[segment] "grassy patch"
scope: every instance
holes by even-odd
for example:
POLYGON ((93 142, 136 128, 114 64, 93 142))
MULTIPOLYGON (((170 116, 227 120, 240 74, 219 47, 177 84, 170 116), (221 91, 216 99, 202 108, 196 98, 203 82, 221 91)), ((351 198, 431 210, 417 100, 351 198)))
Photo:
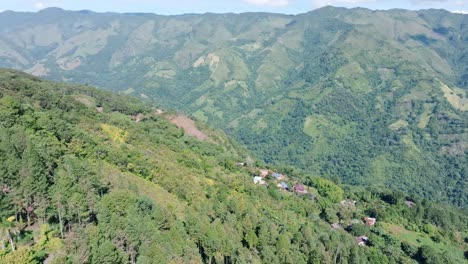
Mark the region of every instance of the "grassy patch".
POLYGON ((443 92, 445 97, 450 104, 455 108, 462 111, 468 111, 468 100, 465 93, 461 94, 462 90, 458 90, 458 94, 457 92, 446 85, 442 83, 440 83, 441 87, 441 89, 443 92))
POLYGON ((428 100, 432 97, 428 94, 432 89, 432 87, 428 82, 424 81, 419 83, 418 84, 418 85, 412 89, 410 93, 403 97, 402 101, 421 100, 428 100))
POLYGON ((394 168, 399 168, 398 164, 392 161, 391 162, 391 157, 390 157, 386 154, 382 154, 375 158, 372 162, 371 170, 372 172, 372 178, 368 180, 367 179, 368 183, 372 183, 372 185, 383 185, 383 184, 388 173, 388 170, 394 168))
POLYGON ((430 246, 440 252, 440 253, 449 252, 453 253, 459 256, 459 259, 463 259, 463 255, 464 253, 463 249, 457 247, 453 245, 449 244, 445 241, 441 241, 440 243, 437 243, 432 240, 429 235, 408 230, 398 225, 386 223, 381 223, 382 227, 388 232, 395 236, 400 240, 419 247, 425 245, 430 246))
POLYGON ((95 106, 95 102, 94 98, 91 97, 86 95, 78 95, 74 96, 74 99, 79 102, 83 104, 87 107, 93 107, 95 106))
POLYGON ((389 124, 389 128, 395 131, 396 131, 407 126, 408 126, 408 122, 404 120, 400 120, 402 119, 399 120, 394 123, 390 125, 389 124))
POLYGON ((323 115, 313 115, 307 117, 304 124, 303 131, 306 135, 314 138, 325 137, 327 138, 332 137, 343 137, 347 134, 350 134, 353 130, 353 125, 352 123, 344 125, 338 125, 339 119, 338 117, 328 118, 323 115))
POLYGON ((424 104, 424 112, 422 113, 418 123, 418 127, 422 129, 426 128, 426 127, 428 124, 432 115, 433 109, 435 105, 436 104, 424 104))
POLYGON ((345 87, 354 91, 358 92, 367 93, 372 90, 367 79, 364 75, 364 71, 358 63, 354 62, 343 67, 339 69, 335 77, 340 80, 345 87))

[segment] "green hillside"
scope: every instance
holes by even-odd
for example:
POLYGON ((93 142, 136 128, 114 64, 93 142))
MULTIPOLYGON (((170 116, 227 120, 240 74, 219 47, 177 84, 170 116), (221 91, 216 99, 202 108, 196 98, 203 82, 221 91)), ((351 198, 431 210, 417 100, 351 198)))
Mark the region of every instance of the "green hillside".
POLYGON ((165 108, 181 110, 231 135, 269 163, 291 165, 306 172, 340 177, 344 183, 387 187, 464 207, 467 203, 468 89, 468 15, 455 14, 442 10, 407 11, 403 10, 378 11, 327 7, 296 16, 263 13, 162 16, 150 14, 100 14, 86 11, 78 12, 49 9, 36 13, 17 13, 8 11, 0 14, 0 66, 24 70, 35 75, 55 80, 89 84, 152 100, 165 108))
POLYGON ((282 181, 291 186, 301 181, 307 194, 299 195, 289 190, 280 191, 273 179, 265 178, 267 185, 255 185, 252 179, 263 167, 227 137, 200 124, 198 129, 208 137, 201 139, 191 136, 170 122, 176 113, 162 113, 150 105, 89 87, 45 81, 13 70, 0 70, 0 263, 9 263, 273 263, 464 263, 468 250, 468 219, 465 211, 435 204, 421 198, 383 189, 368 189, 338 185, 328 180, 280 167, 270 167, 270 174, 276 170, 286 175, 282 181), (376 226, 366 226, 363 217, 377 217, 376 226), (368 237, 368 241, 358 246, 356 239, 359 235, 368 237))

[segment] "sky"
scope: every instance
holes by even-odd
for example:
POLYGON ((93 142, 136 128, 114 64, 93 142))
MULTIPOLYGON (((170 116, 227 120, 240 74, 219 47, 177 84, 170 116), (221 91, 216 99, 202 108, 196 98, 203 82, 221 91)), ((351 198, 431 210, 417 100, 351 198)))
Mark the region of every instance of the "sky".
POLYGON ((363 7, 373 9, 383 9, 400 8, 413 10, 435 8, 440 8, 455 12, 468 14, 468 0, 171 0, 58 0, 0 0, 0 11, 10 10, 19 11, 37 11, 49 7, 59 7, 68 10, 90 10, 98 12, 144 12, 169 15, 169 14, 200 13, 212 12, 217 13, 226 13, 231 12, 235 13, 248 12, 270 12, 292 14, 304 13, 314 9, 328 5, 346 7, 363 7))

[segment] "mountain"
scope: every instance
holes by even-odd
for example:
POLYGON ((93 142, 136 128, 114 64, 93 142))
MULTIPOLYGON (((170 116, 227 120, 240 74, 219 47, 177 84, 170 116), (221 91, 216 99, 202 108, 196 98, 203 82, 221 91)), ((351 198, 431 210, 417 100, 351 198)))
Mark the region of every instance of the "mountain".
POLYGON ((421 198, 381 188, 362 188, 336 184, 329 180, 278 167, 264 168, 260 161, 254 161, 244 149, 220 132, 211 130, 177 113, 167 112, 129 97, 117 95, 87 86, 50 82, 17 71, 0 69, 0 263, 297 263, 464 263, 468 250, 468 213, 450 206, 437 204, 421 198), (281 182, 289 184, 290 191, 279 188, 273 177, 274 170, 283 174, 281 182), (258 175, 260 169, 266 172, 265 185, 254 184, 252 175, 258 175), (297 194, 290 189, 296 185, 297 194))
POLYGON ((180 110, 231 135, 270 164, 289 164, 308 173, 340 178, 346 184, 382 186, 466 207, 468 200, 467 185, 468 111, 468 15, 455 14, 442 10, 407 11, 403 10, 373 11, 361 8, 353 9, 326 7, 305 14, 291 15, 261 13, 164 16, 139 13, 130 14, 74 12, 53 8, 34 13, 4 12, 0 14, 0 66, 20 69, 47 79, 88 84, 148 99, 165 108, 180 110))

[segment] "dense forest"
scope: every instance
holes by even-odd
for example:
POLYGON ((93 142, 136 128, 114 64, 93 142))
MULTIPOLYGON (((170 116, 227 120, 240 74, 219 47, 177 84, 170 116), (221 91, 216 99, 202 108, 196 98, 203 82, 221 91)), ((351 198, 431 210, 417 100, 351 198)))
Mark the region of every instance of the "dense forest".
POLYGON ((227 263, 466 263, 468 256, 468 213, 464 210, 432 202, 417 195, 410 195, 381 187, 364 188, 341 184, 337 174, 324 178, 288 166, 265 164, 222 133, 211 129, 202 123, 196 125, 209 137, 205 140, 197 139, 171 123, 169 117, 178 113, 160 113, 152 104, 84 86, 50 82, 14 70, 0 70, 0 263, 7 263, 227 263), (261 184, 253 184, 253 176, 266 175, 261 184), (283 178, 279 188, 274 179, 281 174, 283 178))
POLYGON ((399 10, 376 11, 360 8, 352 9, 325 7, 304 14, 292 15, 261 13, 164 16, 153 14, 139 14, 96 13, 89 11, 67 11, 56 8, 49 8, 36 13, 4 11, 0 15, 0 67, 16 68, 52 80, 89 84, 150 100, 167 109, 176 109, 220 129, 242 143, 260 159, 270 164, 287 164, 306 173, 340 178, 344 184, 389 188, 465 208, 468 202, 467 183, 468 167, 468 94, 468 15, 456 14, 443 10, 399 10))

